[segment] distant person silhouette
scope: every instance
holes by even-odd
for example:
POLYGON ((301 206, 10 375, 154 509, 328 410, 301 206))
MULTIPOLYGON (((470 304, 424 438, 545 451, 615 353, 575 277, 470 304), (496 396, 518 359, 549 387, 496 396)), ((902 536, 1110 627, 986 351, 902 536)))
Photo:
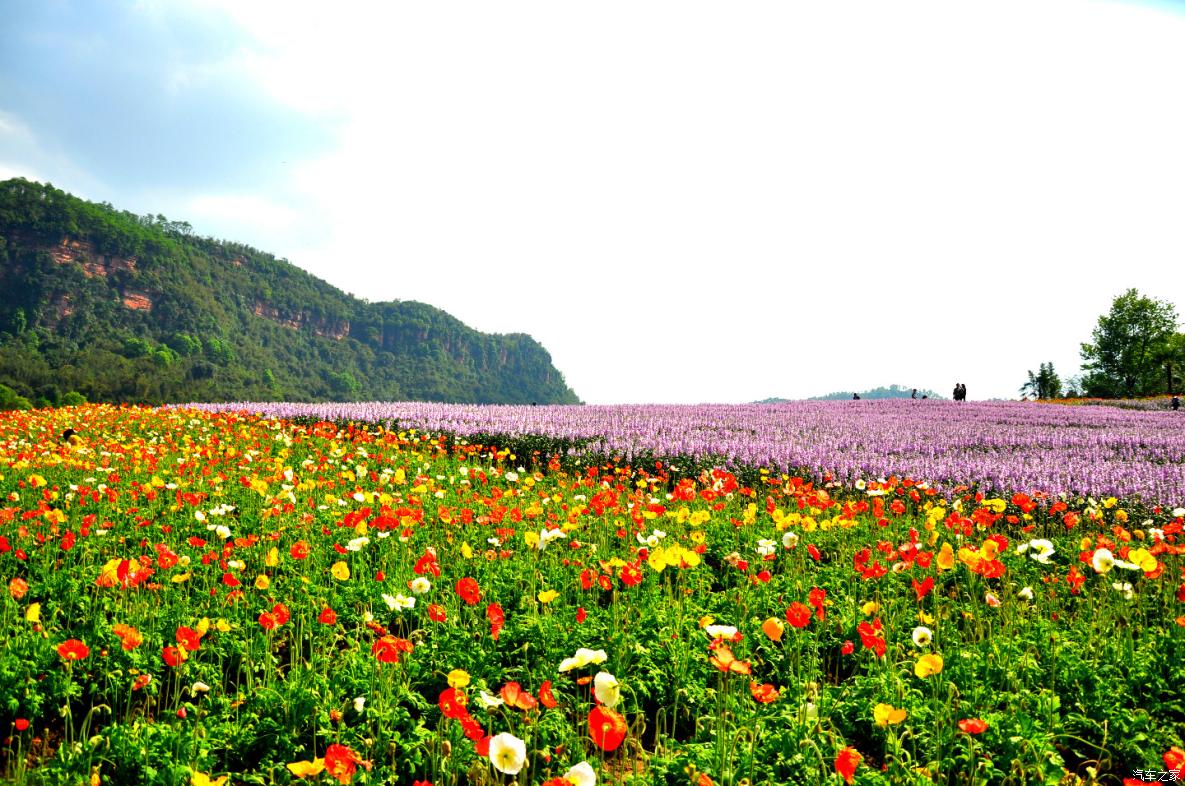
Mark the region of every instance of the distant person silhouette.
POLYGON ((1174 411, 1178 411, 1180 408, 1180 396, 1174 395, 1171 400, 1171 409, 1174 411))
POLYGON ((966 398, 966 386, 961 383, 956 383, 953 393, 953 397, 955 401, 964 401, 966 398))
POLYGON ((861 396, 857 393, 853 393, 853 395, 852 399, 855 400, 861 400, 861 396))
POLYGON ((911 399, 916 399, 917 397, 917 390, 916 388, 912 390, 911 395, 911 399))

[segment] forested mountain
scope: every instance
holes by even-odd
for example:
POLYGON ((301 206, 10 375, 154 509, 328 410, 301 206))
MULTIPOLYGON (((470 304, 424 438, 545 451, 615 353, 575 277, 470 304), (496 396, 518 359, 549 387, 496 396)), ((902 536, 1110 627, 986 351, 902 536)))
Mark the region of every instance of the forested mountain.
MULTIPOLYGON (((913 389, 894 384, 887 387, 883 386, 868 390, 858 392, 861 399, 885 399, 908 398, 915 393, 913 389)), ((821 396, 812 397, 806 400, 844 400, 851 399, 854 391, 840 391, 821 396)), ((916 398, 940 399, 944 397, 929 389, 916 389, 916 398)), ((756 403, 783 403, 791 400, 782 398, 769 398, 756 403)))
POLYGON ((241 244, 193 236, 188 224, 116 210, 110 205, 89 203, 47 185, 19 179, 0 182, 0 384, 41 404, 77 400, 156 403, 186 401, 283 400, 424 400, 485 403, 578 403, 542 345, 526 334, 492 335, 477 332, 438 308, 412 301, 369 303, 351 296, 283 260, 241 244))

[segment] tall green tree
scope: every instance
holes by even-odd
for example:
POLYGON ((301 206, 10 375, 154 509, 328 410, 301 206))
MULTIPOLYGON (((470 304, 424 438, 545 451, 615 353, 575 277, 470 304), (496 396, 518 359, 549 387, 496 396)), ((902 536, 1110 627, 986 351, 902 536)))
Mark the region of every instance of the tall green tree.
POLYGON ((1032 395, 1039 399, 1049 399, 1061 397, 1062 386, 1060 378, 1056 372, 1052 362, 1040 364, 1039 369, 1036 373, 1028 370, 1028 381, 1019 389, 1022 394, 1032 395))
POLYGON ((1092 335, 1092 342, 1081 344, 1081 355, 1086 376, 1084 382, 1088 395, 1106 397, 1152 395, 1163 391, 1166 381, 1163 362, 1171 356, 1178 325, 1177 313, 1173 304, 1157 299, 1143 296, 1134 288, 1114 298, 1110 311, 1100 317, 1092 335))

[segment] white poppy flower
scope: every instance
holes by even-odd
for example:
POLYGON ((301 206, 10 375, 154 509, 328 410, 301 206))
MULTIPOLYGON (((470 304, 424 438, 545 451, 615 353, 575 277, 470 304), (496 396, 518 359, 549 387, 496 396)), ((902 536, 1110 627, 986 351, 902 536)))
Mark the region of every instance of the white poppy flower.
POLYGON ((933 632, 928 627, 922 626, 916 626, 912 632, 912 639, 915 645, 920 648, 929 646, 932 641, 933 632))
POLYGON ((1096 573, 1101 574, 1105 574, 1111 570, 1115 563, 1115 558, 1111 551, 1105 548, 1097 549, 1091 559, 1091 564, 1096 573))
POLYGON ((595 786, 597 780, 595 772, 587 761, 582 762, 570 768, 563 777, 575 786, 595 786))
POLYGON ((620 686, 616 677, 608 672, 602 671, 594 677, 594 696, 604 705, 611 708, 620 702, 620 686))
POLYGON ((704 629, 711 639, 719 639, 734 640, 738 631, 736 627, 724 625, 707 625, 704 629))
POLYGON ((494 736, 490 741, 489 750, 489 758, 495 769, 504 774, 515 775, 520 772, 526 762, 526 747, 524 741, 507 732, 504 732, 494 736))

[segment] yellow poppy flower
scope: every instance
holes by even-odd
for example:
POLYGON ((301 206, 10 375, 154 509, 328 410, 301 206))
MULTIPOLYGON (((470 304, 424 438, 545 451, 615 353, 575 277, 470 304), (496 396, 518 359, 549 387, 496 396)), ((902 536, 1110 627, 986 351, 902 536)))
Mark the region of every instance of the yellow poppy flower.
POLYGON ((224 775, 217 778, 212 778, 208 775, 194 771, 191 777, 191 786, 223 786, 227 781, 229 776, 224 775))
POLYGON ((950 543, 944 542, 941 547, 937 556, 936 561, 940 570, 952 570, 955 566, 954 550, 950 543))
POLYGON ((943 668, 943 658, 937 654, 925 654, 920 657, 915 665, 915 675, 920 678, 925 678, 940 673, 943 668))
POLYGON ((873 716, 878 727, 882 727, 899 724, 906 718, 907 712, 904 708, 895 708, 891 705, 884 703, 879 703, 874 707, 873 716))
POLYGON ((286 765, 292 774, 300 778, 307 778, 314 777, 319 774, 324 770, 324 762, 323 758, 318 758, 311 761, 301 761, 290 763, 286 765))
POLYGON ((447 676, 447 681, 450 687, 456 689, 460 689, 465 687, 469 684, 471 679, 469 674, 465 670, 459 669, 452 669, 447 676))
POLYGON ((538 593, 537 598, 539 602, 545 604, 549 603, 559 596, 559 592, 553 589, 549 589, 538 593))
POLYGON ((333 564, 330 571, 332 576, 336 579, 342 581, 348 580, 350 576, 350 571, 346 562, 342 561, 338 561, 333 564))

